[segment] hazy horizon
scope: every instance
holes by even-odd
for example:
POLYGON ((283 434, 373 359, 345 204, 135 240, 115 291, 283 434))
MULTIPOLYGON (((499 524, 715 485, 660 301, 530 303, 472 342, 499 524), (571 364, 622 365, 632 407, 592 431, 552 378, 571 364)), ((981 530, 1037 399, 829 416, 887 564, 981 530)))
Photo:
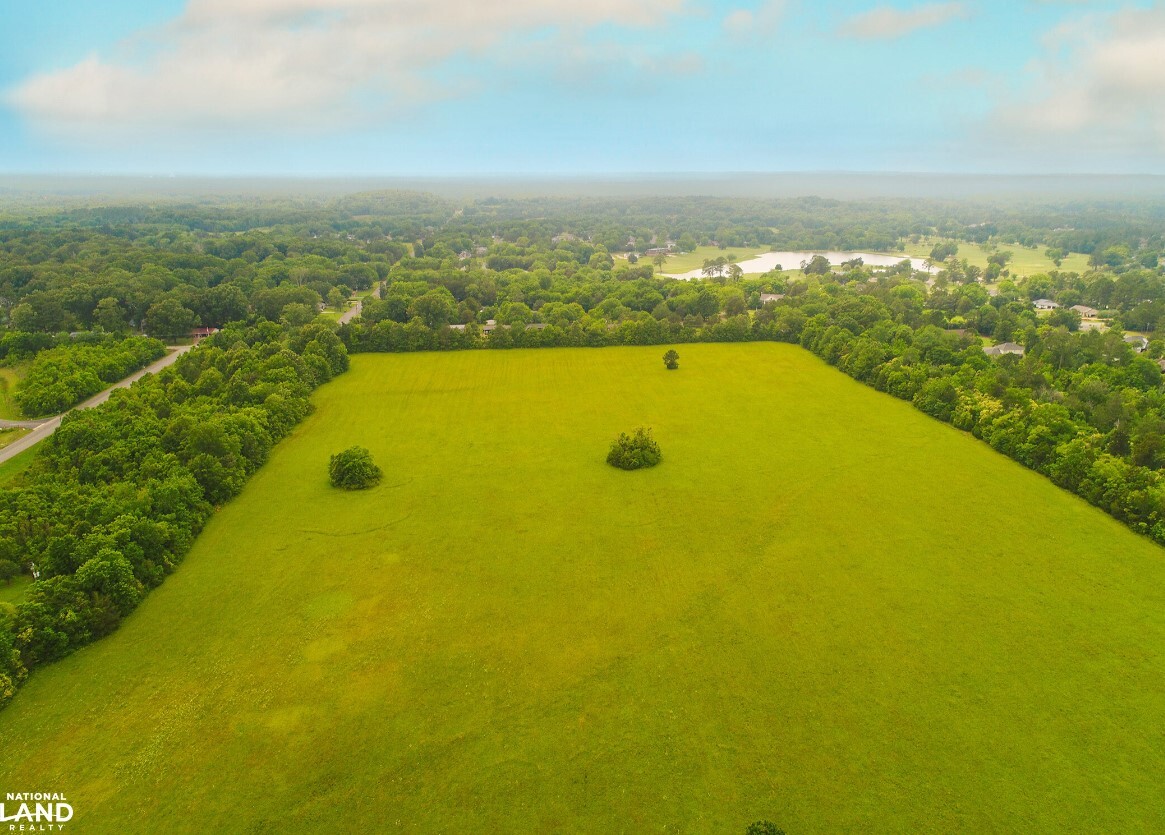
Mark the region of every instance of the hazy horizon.
POLYGON ((195 199, 261 197, 301 197, 323 199, 361 192, 394 190, 424 192, 455 199, 471 199, 543 196, 576 197, 669 197, 887 199, 1024 199, 1036 201, 1089 199, 1165 201, 1165 175, 983 175, 893 172, 675 172, 661 173, 561 176, 521 174, 469 177, 297 176, 180 176, 0 174, 0 202, 49 199, 195 199))

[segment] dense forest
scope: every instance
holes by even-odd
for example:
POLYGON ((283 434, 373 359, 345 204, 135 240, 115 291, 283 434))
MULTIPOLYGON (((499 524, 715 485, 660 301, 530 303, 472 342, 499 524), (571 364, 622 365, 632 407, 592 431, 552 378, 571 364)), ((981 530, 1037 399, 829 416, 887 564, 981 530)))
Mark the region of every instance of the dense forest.
POLYGON ((460 203, 423 195, 382 193, 325 201, 258 201, 245 205, 129 205, 0 213, 0 362, 25 368, 16 396, 29 415, 60 411, 162 353, 161 339, 182 339, 197 325, 223 329, 174 364, 91 410, 70 413, 30 466, 0 489, 0 563, 37 577, 22 603, 0 605, 0 703, 7 700, 31 670, 107 633, 175 568, 214 508, 237 494, 276 443, 308 412, 311 389, 345 370, 350 352, 775 340, 799 344, 842 371, 973 435, 1165 544, 1165 340, 1162 206, 1147 205, 1000 206, 892 201, 665 199, 489 199, 460 203), (909 261, 876 269, 855 258, 838 268, 813 258, 801 268, 750 276, 713 264, 699 281, 666 277, 650 250, 676 254, 702 246, 896 252, 920 236, 937 237, 934 275, 914 270, 909 261), (1088 253, 1089 269, 1015 277, 1008 272, 1009 250, 1034 247, 1056 254, 1088 253), (959 243, 988 243, 993 253, 985 270, 960 258, 959 243), (355 294, 363 298, 361 315, 343 326, 325 316, 355 294), (983 351, 992 343, 1015 343, 1000 357, 983 351))

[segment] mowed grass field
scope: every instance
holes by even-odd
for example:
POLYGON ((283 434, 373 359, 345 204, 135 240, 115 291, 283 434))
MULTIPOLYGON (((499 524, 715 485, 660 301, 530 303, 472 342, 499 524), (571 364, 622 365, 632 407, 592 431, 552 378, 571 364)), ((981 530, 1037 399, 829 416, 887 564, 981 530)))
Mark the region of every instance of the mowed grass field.
POLYGON ((0 789, 66 793, 78 832, 743 832, 749 822, 766 817, 790 832, 1160 831, 1165 825, 1165 552, 973 439, 851 380, 793 345, 679 345, 680 371, 665 371, 660 347, 354 356, 350 372, 316 392, 317 409, 203 533, 184 565, 111 637, 37 673, 0 717, 0 789), (387 474, 379 488, 349 495, 326 485, 328 455, 356 443, 369 447, 387 474), (651 425, 665 456, 653 471, 617 472, 602 460, 614 434, 651 425))
MULTIPOLYGON (((715 260, 723 256, 730 262, 737 262, 749 259, 762 254, 768 251, 768 247, 730 247, 723 249, 711 246, 701 246, 690 252, 669 255, 661 270, 664 274, 679 274, 701 268, 706 260, 715 260)), ((641 256, 641 262, 654 265, 653 257, 641 256)))
MULTIPOLYGON (((1058 268, 1051 259, 1045 257, 1046 245, 1032 249, 1014 244, 999 246, 997 251, 1007 251, 1012 253, 1012 257, 1007 266, 1013 277, 1018 278, 1054 271, 1085 273, 1089 270, 1089 256, 1081 253, 1068 253, 1058 268)), ((967 260, 970 265, 985 269, 988 263, 987 258, 993 252, 983 246, 962 241, 955 241, 960 246, 956 257, 967 260)), ((917 245, 906 241, 905 254, 922 258, 928 257, 935 244, 945 239, 931 237, 921 239, 917 245)))

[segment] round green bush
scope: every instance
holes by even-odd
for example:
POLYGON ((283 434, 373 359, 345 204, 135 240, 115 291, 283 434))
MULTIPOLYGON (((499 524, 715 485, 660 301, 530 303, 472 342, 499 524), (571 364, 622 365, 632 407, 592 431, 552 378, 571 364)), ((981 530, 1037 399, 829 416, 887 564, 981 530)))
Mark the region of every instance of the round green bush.
POLYGON ((382 471, 373 461, 369 450, 358 445, 330 456, 329 473, 331 486, 352 490, 373 487, 381 481, 382 471))
POLYGON ((760 820, 749 825, 746 831, 746 835, 785 835, 784 831, 770 821, 764 820, 760 820))
POLYGON ((661 459, 661 449, 652 436, 649 429, 640 427, 631 436, 623 432, 612 444, 606 460, 608 464, 626 470, 657 466, 661 459))

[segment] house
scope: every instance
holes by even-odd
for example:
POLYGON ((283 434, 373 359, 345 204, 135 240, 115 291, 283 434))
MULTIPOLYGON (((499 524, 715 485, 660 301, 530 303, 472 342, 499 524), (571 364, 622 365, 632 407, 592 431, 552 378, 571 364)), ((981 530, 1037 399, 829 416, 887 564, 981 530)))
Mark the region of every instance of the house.
POLYGON ((458 323, 459 324, 453 324, 447 325, 451 330, 462 331, 462 332, 466 330, 466 325, 458 323))
POLYGON ((1136 353, 1142 353, 1148 348, 1149 340, 1145 336, 1134 334, 1124 336, 1123 341, 1131 346, 1136 353))
POLYGON ((1012 342, 1005 342, 997 345, 983 348, 984 352, 987 356, 999 356, 1007 354, 1022 356, 1025 354, 1025 347, 1012 342))
POLYGON ((194 343, 196 344, 206 337, 218 332, 218 329, 213 327, 200 327, 192 329, 190 336, 194 343))
POLYGON ((486 323, 481 326, 481 332, 484 334, 492 334, 497 328, 498 326, 495 319, 489 319, 486 323))
POLYGON ((771 302, 777 302, 786 297, 785 294, 767 293, 760 293, 760 305, 763 306, 771 302))
POLYGON ((1085 318, 1096 318, 1099 314, 1098 310, 1085 305, 1077 304, 1079 305, 1073 305, 1070 309, 1078 313, 1085 318))
POLYGON ((552 237, 551 241, 554 246, 564 242, 573 242, 577 240, 576 236, 570 233, 563 232, 552 237))
POLYGON ((1045 311, 1054 310, 1060 307, 1060 305, 1054 301, 1049 299, 1041 298, 1033 301, 1032 303, 1036 310, 1043 310, 1045 311))
POLYGON ((653 247, 647 249, 644 254, 647 257, 651 257, 659 255, 666 255, 670 254, 670 247, 653 247))

